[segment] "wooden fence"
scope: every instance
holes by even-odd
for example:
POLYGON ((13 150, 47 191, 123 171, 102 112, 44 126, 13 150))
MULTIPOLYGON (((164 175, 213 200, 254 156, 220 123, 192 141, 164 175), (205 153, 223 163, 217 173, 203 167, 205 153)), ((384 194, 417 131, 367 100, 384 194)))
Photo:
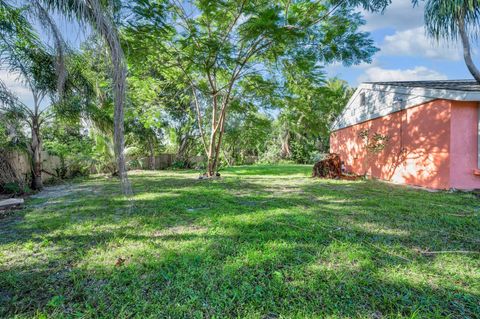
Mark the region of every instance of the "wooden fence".
MULTIPOLYGON (((155 170, 159 170, 169 168, 175 162, 176 156, 175 154, 161 154, 154 157, 154 166, 155 170)), ((129 164, 129 169, 149 169, 149 158, 141 158, 139 159, 132 159, 128 160, 129 164)), ((206 163, 206 156, 195 156, 190 158, 190 162, 194 168, 206 163)), ((256 163, 258 160, 258 156, 246 156, 241 163, 232 163, 232 165, 238 164, 241 165, 248 165, 256 163)))
MULTIPOLYGON (((27 182, 31 173, 31 163, 28 156, 24 153, 15 151, 7 154, 7 160, 16 172, 17 176, 22 177, 27 182)), ((48 172, 55 174, 57 169, 61 168, 60 162, 60 158, 56 156, 50 155, 46 151, 42 151, 42 161, 43 169, 48 172)), ((46 173, 42 173, 42 179, 44 182, 52 178, 52 176, 46 173)))
MULTIPOLYGON (((27 182, 29 176, 31 173, 31 164, 27 155, 20 152, 12 152, 8 154, 7 159, 17 174, 17 176, 22 176, 27 182)), ((47 151, 42 151, 42 159, 43 169, 48 172, 55 174, 57 170, 61 168, 60 158, 53 155, 49 155, 47 151)), ((160 154, 155 156, 154 165, 155 169, 158 170, 166 169, 172 166, 175 160, 176 154, 160 154)), ((128 159, 129 169, 148 169, 149 158, 141 158, 139 159, 128 159)), ((190 160, 194 167, 197 167, 207 160, 204 156, 196 156, 190 159, 190 160)), ((250 156, 244 159, 244 164, 252 164, 257 161, 257 157, 253 156, 250 156)), ((44 182, 51 179, 53 177, 46 173, 42 173, 42 179, 44 182)), ((92 167, 92 173, 95 173, 95 169, 92 167)))
MULTIPOLYGON (((154 157, 154 169, 159 170, 166 169, 172 166, 176 159, 176 154, 171 154, 165 153, 167 154, 160 154, 154 157)), ((137 159, 127 159, 129 169, 149 169, 149 157, 137 159)), ((190 162, 194 165, 192 166, 197 166, 205 161, 205 156, 195 156, 190 159, 190 162)))

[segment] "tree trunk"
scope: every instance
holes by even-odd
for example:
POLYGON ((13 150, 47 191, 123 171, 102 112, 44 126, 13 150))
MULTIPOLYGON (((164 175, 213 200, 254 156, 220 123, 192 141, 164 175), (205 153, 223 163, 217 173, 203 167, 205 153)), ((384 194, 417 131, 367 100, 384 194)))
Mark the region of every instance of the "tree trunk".
POLYGON ((150 138, 148 143, 149 149, 149 158, 148 165, 150 170, 154 170, 155 168, 155 157, 153 143, 151 139, 150 138))
POLYGON ((463 47, 463 53, 465 62, 468 69, 477 82, 480 83, 480 72, 474 63, 471 55, 471 51, 470 44, 466 29, 464 18, 459 19, 459 30, 463 47))
POLYGON ((61 168, 57 169, 57 177, 61 179, 65 179, 67 174, 68 169, 67 168, 65 161, 65 157, 64 156, 60 156, 60 167, 61 168))
POLYGON ((32 180, 31 185, 32 189, 37 190, 41 190, 43 187, 42 176, 42 168, 41 145, 41 140, 39 130, 39 124, 38 119, 33 119, 32 124, 31 150, 32 152, 32 180))
POLYGON ((222 152, 224 157, 226 161, 228 166, 230 167, 233 166, 233 160, 230 158, 229 157, 223 148, 222 147, 222 152))
POLYGON ((207 175, 208 177, 212 177, 216 175, 217 157, 218 157, 216 143, 216 137, 214 141, 213 139, 210 143, 211 146, 207 157, 208 162, 207 169, 207 175))
POLYGON ((187 155, 189 146, 190 138, 189 134, 187 132, 187 134, 183 136, 181 132, 181 131, 177 133, 179 137, 178 141, 177 142, 179 146, 176 156, 178 160, 187 162, 186 161, 188 160, 187 155))
POLYGON ((290 133, 288 130, 283 134, 282 138, 281 153, 281 157, 285 159, 285 158, 289 158, 291 156, 290 143, 290 133))
POLYGON ((218 163, 219 161, 220 151, 224 130, 225 116, 221 117, 220 130, 217 144, 214 151, 215 152, 214 156, 213 163, 212 167, 215 174, 217 171, 218 163))
MULTIPOLYGON (((131 186, 128 179, 124 148, 125 144, 124 137, 124 109, 123 105, 125 94, 125 90, 126 68, 120 60, 114 63, 114 97, 115 102, 114 115, 114 148, 117 161, 118 170, 123 192, 127 196, 132 194, 131 186)), ((117 60, 113 58, 114 54, 112 54, 112 60, 117 60)))
POLYGON ((207 156, 208 163, 207 168, 207 176, 212 178, 215 174, 215 152, 216 146, 215 148, 216 142, 216 131, 215 131, 213 126, 215 125, 215 116, 213 116, 212 124, 212 130, 210 138, 210 142, 208 151, 207 156))
POLYGON ((214 173, 213 160, 212 156, 209 151, 209 154, 207 158, 207 175, 208 177, 212 177, 216 174, 214 173))
POLYGON ((125 143, 124 138, 124 106, 126 79, 127 72, 122 48, 120 44, 118 33, 112 22, 104 13, 101 4, 99 0, 89 0, 99 33, 101 34, 108 46, 110 53, 113 70, 114 112, 114 150, 116 158, 117 166, 123 193, 128 196, 132 194, 131 186, 128 179, 124 148, 125 143))

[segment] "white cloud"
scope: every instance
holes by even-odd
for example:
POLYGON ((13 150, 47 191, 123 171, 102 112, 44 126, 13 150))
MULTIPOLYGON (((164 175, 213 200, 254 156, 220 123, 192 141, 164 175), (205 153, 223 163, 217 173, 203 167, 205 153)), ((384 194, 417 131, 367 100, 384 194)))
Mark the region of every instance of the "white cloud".
POLYGON ((455 43, 448 44, 446 41, 436 42, 435 40, 428 38, 425 34, 424 28, 420 26, 420 27, 402 31, 398 31, 392 35, 385 36, 384 43, 380 46, 381 50, 380 54, 394 56, 419 56, 431 59, 437 59, 460 60, 461 57, 459 44, 455 43))
POLYGON ((424 20, 423 16, 424 12, 424 3, 419 1, 419 5, 414 8, 411 0, 393 0, 392 4, 389 5, 383 13, 374 13, 362 11, 367 22, 363 29, 367 31, 371 31, 384 28, 393 28, 397 30, 404 30, 413 28, 424 25, 424 20))
POLYGON ((372 67, 366 70, 364 74, 358 78, 358 83, 365 82, 393 81, 405 81, 428 80, 446 80, 447 76, 434 70, 428 68, 423 66, 417 66, 411 69, 384 69, 380 67, 372 67))
POLYGON ((4 69, 0 69, 0 78, 5 84, 8 89, 19 98, 19 100, 29 106, 33 105, 33 99, 32 94, 29 89, 18 80, 18 74, 11 73, 4 69))

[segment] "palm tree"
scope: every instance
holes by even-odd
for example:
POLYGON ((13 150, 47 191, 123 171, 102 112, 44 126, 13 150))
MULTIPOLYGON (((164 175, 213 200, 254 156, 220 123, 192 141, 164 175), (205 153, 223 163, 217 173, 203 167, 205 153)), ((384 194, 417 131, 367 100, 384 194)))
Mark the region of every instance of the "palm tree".
POLYGON ((10 48, 0 45, 2 62, 8 59, 8 64, 2 63, 10 73, 18 74, 19 79, 27 86, 31 93, 33 98, 33 106, 28 106, 14 96, 2 82, 0 86, 1 95, 7 97, 7 99, 2 99, 0 110, 24 123, 29 127, 31 134, 29 152, 31 156, 32 166, 32 188, 38 190, 43 187, 41 176, 42 172, 42 142, 40 132, 41 127, 51 115, 50 108, 51 104, 48 104, 48 98, 53 96, 56 91, 56 78, 54 62, 54 55, 51 54, 38 44, 34 47, 23 47, 13 46, 10 48), (12 50, 6 54, 4 53, 9 50, 12 50))
MULTIPOLYGON (((38 190, 43 187, 41 176, 43 171, 42 162, 42 145, 41 130, 45 123, 51 119, 55 114, 52 110, 59 110, 79 112, 78 104, 71 102, 79 100, 72 98, 76 95, 81 97, 82 108, 92 94, 93 90, 90 82, 82 73, 83 69, 78 66, 81 61, 81 57, 70 53, 68 57, 68 77, 66 66, 62 67, 65 73, 61 82, 61 89, 59 93, 59 77, 57 65, 58 57, 57 53, 41 42, 24 15, 25 10, 7 6, 0 9, 0 69, 17 76, 17 81, 21 82, 30 92, 32 96, 32 103, 28 104, 19 99, 14 93, 10 91, 6 84, 0 78, 0 115, 4 115, 3 121, 8 118, 7 125, 17 121, 22 127, 28 127, 31 134, 29 144, 25 150, 29 153, 32 165, 32 177, 31 184, 32 188, 38 190), (2 19, 7 11, 13 19, 6 20, 2 19), (62 94, 65 98, 60 98, 62 94)), ((86 107, 82 112, 88 111, 86 107)))
MULTIPOLYGON (((50 10, 57 10, 65 14, 68 18, 75 19, 81 23, 88 24, 102 37, 108 47, 113 68, 114 112, 114 137, 115 153, 118 170, 122 185, 123 192, 128 196, 132 193, 130 184, 128 180, 124 150, 125 145, 124 130, 124 105, 126 85, 126 75, 127 71, 123 51, 121 46, 117 29, 112 19, 108 14, 108 9, 101 0, 38 0, 43 2, 50 10)), ((111 3, 111 1, 106 2, 111 3)))
MULTIPOLYGON (((65 45, 61 35, 54 21, 49 14, 50 11, 56 11, 64 14, 67 18, 78 21, 82 24, 91 26, 96 33, 102 37, 109 49, 113 71, 113 91, 115 105, 114 116, 114 140, 116 160, 120 179, 121 179, 123 192, 127 195, 131 194, 131 188, 127 176, 124 149, 124 105, 126 84, 126 65, 124 59, 124 54, 120 44, 119 36, 115 25, 109 13, 109 7, 103 3, 112 3, 112 1, 92 0, 33 0, 28 2, 31 8, 33 14, 45 29, 52 34, 57 53, 56 70, 57 68, 57 90, 61 95, 66 75, 65 72, 64 49, 65 45)), ((8 8, 8 0, 0 0, 0 8, 8 8)), ((13 17, 4 15, 7 19, 0 21, 0 27, 4 27, 1 25, 13 17)))
MULTIPOLYGON (((428 35, 438 40, 442 38, 448 40, 455 41, 460 37, 463 47, 463 53, 465 62, 470 72, 476 81, 480 83, 480 71, 475 65, 472 58, 471 51, 470 40, 478 37, 480 21, 480 0, 426 0, 424 17, 425 15, 426 30, 428 35)), ((414 5, 418 4, 419 0, 413 0, 414 5)))
POLYGON ((48 98, 55 94, 57 78, 55 71, 54 56, 39 42, 30 25, 23 15, 22 10, 4 5, 0 11, 0 17, 4 19, 7 15, 13 18, 8 20, 1 19, 0 32, 0 66, 11 74, 15 74, 18 78, 31 92, 33 99, 33 106, 28 106, 17 98, 7 87, 4 82, 0 80, 0 111, 13 117, 30 127, 31 136, 29 148, 32 164, 32 181, 31 185, 34 190, 43 188, 41 176, 42 166, 40 128, 49 115, 49 108, 44 105, 48 98))

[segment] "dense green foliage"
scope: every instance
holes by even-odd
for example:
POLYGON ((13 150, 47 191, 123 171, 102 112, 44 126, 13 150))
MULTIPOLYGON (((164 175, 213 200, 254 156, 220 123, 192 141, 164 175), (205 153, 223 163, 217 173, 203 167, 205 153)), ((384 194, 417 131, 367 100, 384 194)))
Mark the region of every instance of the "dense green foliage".
POLYGON ((54 172, 48 172, 60 178, 83 176, 88 175, 90 170, 92 154, 92 140, 82 132, 81 126, 77 123, 71 123, 65 124, 60 121, 56 121, 43 130, 44 149, 52 155, 59 156, 61 166, 54 172))
MULTIPOLYGON (((368 34, 359 30, 364 20, 352 9, 359 4, 373 4, 368 9, 377 9, 389 1, 358 1, 320 2, 306 0, 293 2, 249 1, 192 1, 187 3, 154 1, 138 1, 133 3, 123 38, 129 50, 127 55, 133 72, 152 79, 155 88, 167 87, 177 91, 178 97, 173 99, 179 104, 185 103, 195 112, 197 131, 203 152, 208 160, 207 175, 213 175, 222 159, 228 161, 229 146, 223 144, 239 126, 239 119, 249 120, 246 112, 260 112, 274 108, 282 110, 290 114, 302 114, 299 123, 293 123, 294 118, 289 119, 291 126, 310 126, 315 122, 319 125, 314 139, 323 138, 332 118, 338 111, 338 105, 344 105, 347 89, 341 84, 342 90, 339 100, 332 104, 326 102, 334 95, 326 86, 323 72, 320 66, 335 62, 339 62, 348 65, 371 61, 371 57, 377 50, 368 34)), ((312 147, 308 149, 293 156, 289 152, 283 156, 305 163, 312 147)), ((252 153, 251 145, 239 153, 252 153)), ((303 138, 308 139, 312 133, 308 131, 303 138)), ((248 129, 249 123, 243 123, 244 128, 248 129)), ((309 143, 315 146, 316 140, 309 143)))
POLYGON ((473 194, 441 192, 434 193, 364 180, 354 182, 310 179, 310 166, 279 165, 238 167, 222 171, 223 179, 216 181, 197 180, 195 171, 136 172, 130 176, 135 191, 135 210, 129 211, 115 181, 102 178, 92 179, 68 186, 62 186, 28 202, 28 209, 0 222, 0 317, 37 318, 93 317, 110 318, 379 318, 475 318, 480 312, 480 256, 477 252, 480 234, 479 201, 473 194))
POLYGON ((322 66, 338 61, 347 65, 369 61, 376 50, 368 34, 359 30, 364 20, 353 9, 359 5, 370 11, 382 10, 390 1, 343 1, 319 2, 306 0, 297 2, 243 1, 192 1, 188 4, 169 1, 115 1, 110 4, 89 0, 88 7, 76 2, 42 0, 29 2, 2 1, 0 21, 2 68, 22 74, 21 80, 31 88, 36 105, 26 105, 2 86, 2 103, 16 116, 18 137, 30 135, 30 146, 26 147, 36 168, 32 176, 39 176, 41 169, 40 149, 45 149, 58 156, 65 165, 56 173, 58 178, 75 175, 93 164, 101 172, 118 173, 118 152, 115 147, 118 129, 117 78, 111 75, 118 67, 110 57, 114 52, 120 60, 124 53, 112 51, 109 34, 115 38, 116 30, 106 33, 98 19, 107 19, 111 28, 118 27, 128 69, 124 117, 126 152, 130 160, 148 158, 146 167, 154 168, 155 156, 163 152, 176 153, 175 167, 194 167, 193 159, 203 155, 211 172, 221 166, 261 160, 271 162, 287 160, 308 164, 328 149, 329 125, 342 108, 352 91, 342 80, 326 80, 322 66), (95 31, 79 50, 69 50, 52 18, 54 10, 84 25, 91 25, 95 31), (50 42, 38 36, 37 26, 52 37, 50 42), (95 17, 95 9, 103 10, 103 18, 95 17), (187 10, 199 13, 189 17, 187 10))
MULTIPOLYGON (((311 179, 309 165, 282 164, 238 166, 242 164, 295 162, 305 164, 317 161, 329 150, 330 125, 341 112, 354 91, 344 80, 326 77, 325 67, 335 62, 350 65, 370 62, 377 50, 369 34, 361 29, 364 22, 359 10, 382 11, 391 0, 131 0, 0 0, 0 70, 16 76, 32 95, 33 106, 18 98, 0 78, 0 192, 17 195, 29 191, 24 175, 20 177, 7 159, 12 151, 25 153, 32 162, 29 181, 33 189, 42 189, 42 173, 58 179, 75 178, 27 198, 25 210, 0 212, 0 318, 467 318, 476 318, 480 312, 479 201, 474 193, 428 192, 361 179, 354 181, 311 179), (54 16, 66 18, 93 32, 78 50, 67 47, 54 16), (133 195, 127 178, 125 165, 155 169, 157 155, 174 152, 173 171, 135 171, 130 176, 134 191, 133 195), (44 170, 42 151, 58 157, 61 165, 54 171, 44 170), (117 180, 101 176, 87 177, 91 171, 120 177, 123 187, 120 193, 117 180), (220 170, 222 178, 198 179, 199 172, 213 178, 220 170)), ((475 73, 468 42, 478 35, 479 6, 476 0, 431 1, 426 6, 427 31, 434 37, 452 40, 461 35, 468 67, 475 73)), ((382 152, 389 136, 359 132, 369 153, 382 152)))

